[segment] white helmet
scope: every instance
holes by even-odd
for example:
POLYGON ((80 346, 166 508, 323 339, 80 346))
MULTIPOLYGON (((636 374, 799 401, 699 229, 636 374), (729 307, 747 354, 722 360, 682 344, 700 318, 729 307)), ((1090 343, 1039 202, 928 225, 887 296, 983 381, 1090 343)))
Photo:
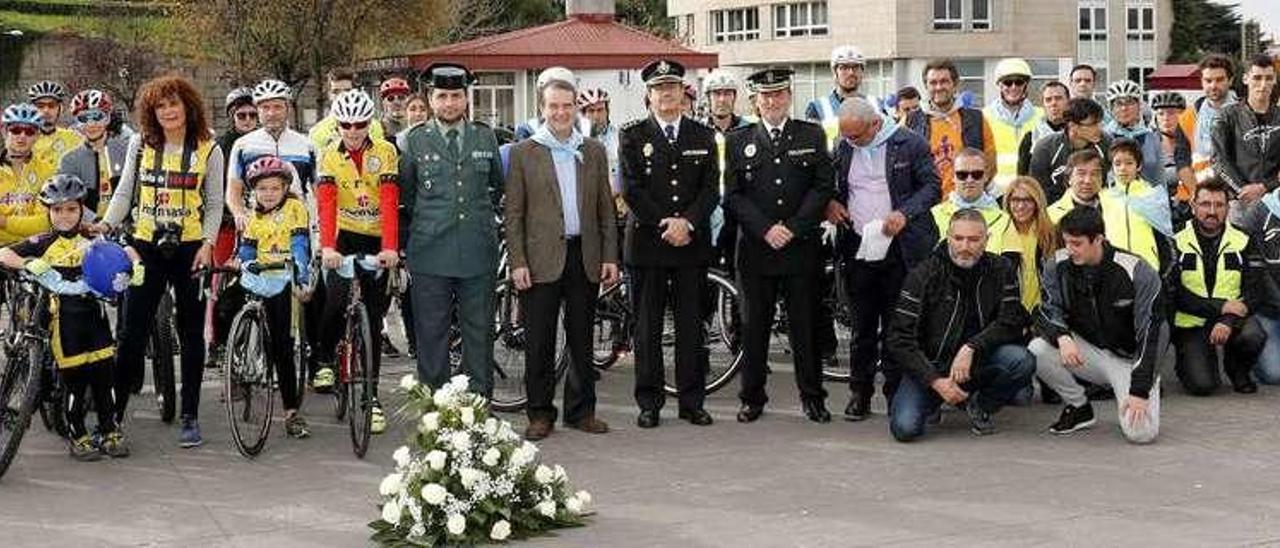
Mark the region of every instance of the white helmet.
POLYGON ((834 70, 837 66, 844 65, 848 65, 865 66, 866 61, 862 53, 857 47, 850 45, 843 45, 833 49, 831 55, 830 67, 834 70))
POLYGON ((334 101, 331 108, 332 114, 337 121, 343 123, 356 123, 369 121, 373 117, 375 107, 372 98, 364 91, 360 89, 353 89, 341 93, 334 101))
POLYGON ((1024 59, 1018 58, 1007 58, 1002 60, 996 65, 994 74, 996 82, 1000 82, 1011 76, 1020 76, 1024 78, 1030 79, 1032 75, 1030 66, 1024 59))
POLYGON ((740 89, 737 79, 732 72, 724 69, 714 69, 706 78, 703 83, 703 92, 707 94, 713 91, 724 90, 731 90, 736 92, 740 89))
POLYGON ((536 87, 540 90, 546 86, 550 81, 555 80, 563 81, 571 85, 576 85, 576 81, 574 73, 565 67, 558 66, 554 66, 545 69, 539 73, 536 82, 536 87))
POLYGON ((275 99, 283 99, 287 101, 291 99, 291 91, 288 85, 281 81, 272 79, 268 79, 262 81, 255 86, 253 90, 253 100, 255 105, 259 104, 264 101, 275 99))
POLYGON ((1109 103, 1114 103, 1117 99, 1132 98, 1141 100, 1143 93, 1141 86, 1133 81, 1127 80, 1121 80, 1111 83, 1107 89, 1107 99, 1109 103))

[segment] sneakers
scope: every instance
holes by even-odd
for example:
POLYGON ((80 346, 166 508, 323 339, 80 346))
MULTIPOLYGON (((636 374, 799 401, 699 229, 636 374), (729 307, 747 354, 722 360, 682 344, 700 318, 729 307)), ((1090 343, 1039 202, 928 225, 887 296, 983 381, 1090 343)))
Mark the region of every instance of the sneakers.
POLYGON ((370 432, 373 434, 382 434, 387 428, 386 419, 380 404, 375 403, 371 409, 371 421, 370 432))
POLYGON ((197 419, 190 417, 182 417, 181 430, 179 438, 179 446, 183 448, 192 448, 200 446, 203 442, 197 419))
POLYGON ((1091 427, 1097 422, 1091 405, 1087 403, 1080 407, 1076 407, 1071 405, 1066 405, 1061 413, 1057 422, 1050 426, 1049 432, 1053 434, 1066 434, 1091 427))
POLYGON ((94 444, 92 436, 86 434, 69 442, 69 453, 72 458, 81 462, 91 462, 100 460, 104 456, 94 444))
POLYGON ((121 458, 130 456, 130 450, 126 442, 122 433, 117 431, 106 434, 101 440, 100 451, 113 458, 121 458))
POLYGON ((990 413, 984 410, 978 405, 976 397, 971 397, 966 405, 966 412, 970 421, 972 433, 979 436, 990 435, 997 432, 995 424, 990 413))
POLYGON ((296 439, 301 439, 309 437, 310 433, 308 425, 304 418, 297 413, 285 419, 285 427, 287 436, 296 439))
POLYGON ((312 381, 313 389, 319 392, 324 392, 331 391, 335 382, 335 373, 332 365, 323 365, 316 373, 312 381))

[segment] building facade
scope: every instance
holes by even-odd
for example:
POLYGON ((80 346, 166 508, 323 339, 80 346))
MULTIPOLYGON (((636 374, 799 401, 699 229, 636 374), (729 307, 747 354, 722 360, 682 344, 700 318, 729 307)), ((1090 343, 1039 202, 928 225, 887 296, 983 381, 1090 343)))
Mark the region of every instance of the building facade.
POLYGON ((1140 80, 1154 69, 1166 51, 1172 0, 778 0, 668 0, 668 13, 684 46, 719 54, 720 64, 742 75, 766 66, 786 66, 796 71, 794 111, 799 116, 808 100, 829 92, 833 84, 828 55, 835 45, 855 44, 868 59, 862 90, 867 95, 884 96, 910 84, 922 90, 921 71, 930 58, 953 58, 959 69, 962 89, 972 91, 981 103, 999 94, 993 76, 996 63, 1006 56, 1027 58, 1037 82, 1064 78, 1078 59, 1098 66, 1102 83, 1117 74, 1132 74, 1140 80))

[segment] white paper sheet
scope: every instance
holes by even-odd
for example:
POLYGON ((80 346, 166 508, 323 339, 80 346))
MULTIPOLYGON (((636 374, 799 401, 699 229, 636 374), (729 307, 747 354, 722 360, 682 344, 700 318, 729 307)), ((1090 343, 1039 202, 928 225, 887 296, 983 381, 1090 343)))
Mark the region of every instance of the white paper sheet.
POLYGON ((885 235, 883 231, 884 221, 880 219, 876 219, 869 222, 864 225, 861 232, 861 242, 856 254, 855 259, 870 261, 879 261, 884 259, 894 238, 885 235))

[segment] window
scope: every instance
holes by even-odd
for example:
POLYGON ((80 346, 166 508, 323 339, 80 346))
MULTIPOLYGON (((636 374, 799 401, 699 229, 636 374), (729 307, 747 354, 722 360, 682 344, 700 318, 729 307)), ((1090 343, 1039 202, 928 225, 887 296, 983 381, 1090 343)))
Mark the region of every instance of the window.
POLYGON ((712 38, 713 43, 717 43, 752 40, 760 39, 759 8, 745 8, 743 9, 717 10, 711 12, 712 38))
POLYGON ((933 26, 934 30, 961 30, 963 26, 961 0, 934 0, 934 9, 933 26))
MULTIPOLYGON (((1155 21, 1155 7, 1148 2, 1135 0, 1126 5, 1126 63, 1132 77, 1135 68, 1148 69, 1153 69, 1157 63, 1155 21)), ((1133 79, 1139 83, 1144 83, 1145 78, 1133 79)), ((1136 72, 1140 77, 1145 73, 1140 70, 1136 72)))
POLYGON ((955 61, 960 77, 960 82, 958 87, 957 94, 966 91, 973 92, 976 103, 979 107, 985 103, 984 98, 985 75, 984 74, 984 62, 981 60, 957 60, 955 61))
POLYGON ((1154 24, 1154 7, 1137 7, 1131 6, 1127 8, 1127 38, 1130 40, 1139 40, 1154 41, 1155 37, 1154 24))
POLYGON ((1032 75, 1032 79, 1028 88, 1028 92, 1029 96, 1038 96, 1040 88, 1047 82, 1052 81, 1059 81, 1059 61, 1055 58, 1050 58, 1046 59, 1026 59, 1031 69, 1032 75))
POLYGON ((991 21, 991 0, 971 0, 971 15, 970 28, 974 30, 989 30, 992 28, 991 21))
POLYGON ((781 38, 805 36, 824 36, 828 34, 827 8, 827 2, 803 2, 792 4, 779 4, 774 7, 774 21, 775 37, 781 38))
POLYGON ((671 28, 674 28, 674 38, 678 40, 681 44, 688 46, 694 45, 694 14, 686 14, 684 15, 670 17, 671 28))
POLYGON ((1127 78, 1132 81, 1146 88, 1146 81, 1154 71, 1154 67, 1146 67, 1130 66, 1127 70, 1127 78))
POLYGON ((1107 13, 1105 0, 1093 0, 1089 1, 1082 1, 1079 8, 1078 35, 1078 56, 1079 62, 1105 66, 1107 62, 1107 13))
POLYGON ((515 127, 515 74, 510 72, 476 73, 477 82, 472 88, 472 96, 471 100, 473 119, 484 122, 492 126, 515 127))

